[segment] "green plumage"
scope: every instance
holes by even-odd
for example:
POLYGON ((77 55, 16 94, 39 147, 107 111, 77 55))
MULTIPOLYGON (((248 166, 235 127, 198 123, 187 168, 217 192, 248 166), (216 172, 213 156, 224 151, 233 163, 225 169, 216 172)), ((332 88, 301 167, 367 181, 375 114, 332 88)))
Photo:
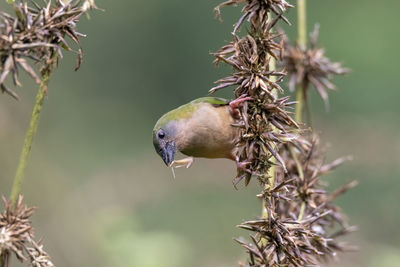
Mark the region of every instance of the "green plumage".
POLYGON ((193 112, 194 112, 202 105, 200 104, 208 103, 215 106, 221 106, 229 104, 229 100, 223 99, 224 98, 212 97, 203 97, 194 100, 171 111, 167 113, 160 118, 156 124, 155 128, 154 126, 154 131, 156 131, 165 126, 168 122, 176 120, 188 118, 192 116, 193 112))
POLYGON ((224 105, 228 105, 229 104, 229 100, 223 98, 213 97, 201 97, 203 98, 199 98, 190 102, 189 104, 192 103, 194 104, 199 103, 207 103, 218 106, 224 105))

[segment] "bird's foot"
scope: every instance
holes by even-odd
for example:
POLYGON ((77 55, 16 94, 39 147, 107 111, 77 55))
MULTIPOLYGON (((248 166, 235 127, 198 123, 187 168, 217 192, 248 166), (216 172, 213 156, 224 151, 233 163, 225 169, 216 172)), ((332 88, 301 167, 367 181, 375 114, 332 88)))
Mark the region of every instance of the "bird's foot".
POLYGON ((242 95, 236 99, 229 102, 229 107, 231 108, 232 114, 232 115, 236 117, 239 116, 239 110, 238 110, 240 106, 242 106, 244 102, 249 101, 254 99, 250 97, 246 97, 246 94, 244 94, 242 95))
POLYGON ((236 159, 235 161, 236 165, 239 170, 243 170, 244 172, 252 174, 250 173, 252 173, 251 170, 250 170, 246 167, 250 164, 252 163, 247 161, 241 162, 240 163, 239 159, 236 159))
POLYGON ((192 164, 194 162, 194 158, 192 157, 188 157, 180 160, 175 160, 170 163, 169 167, 177 168, 184 167, 189 168, 192 164))

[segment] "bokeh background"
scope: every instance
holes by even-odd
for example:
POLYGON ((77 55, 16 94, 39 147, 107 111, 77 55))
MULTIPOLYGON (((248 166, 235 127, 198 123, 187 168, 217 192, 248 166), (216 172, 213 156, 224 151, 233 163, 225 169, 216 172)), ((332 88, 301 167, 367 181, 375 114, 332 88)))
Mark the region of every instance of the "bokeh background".
MULTIPOLYGON (((78 30, 89 35, 82 40, 85 56, 80 72, 74 72, 75 57, 67 55, 52 78, 39 129, 23 187, 26 202, 38 207, 34 220, 36 236, 45 238, 44 244, 57 266, 175 267, 186 266, 234 266, 246 256, 231 237, 247 236, 247 232, 234 228, 243 220, 257 217, 261 205, 254 195, 259 191, 256 183, 236 191, 230 183, 235 173, 234 164, 225 160, 197 160, 190 169, 178 169, 176 180, 153 150, 151 132, 154 122, 165 112, 192 99, 206 95, 213 82, 228 72, 228 68, 214 68, 210 53, 228 42, 233 24, 239 15, 240 8, 223 8, 223 24, 214 19, 212 9, 219 1, 147 0, 113 1, 97 0, 98 5, 106 12, 93 12, 90 20, 83 18, 78 30)), ((349 238, 350 243, 359 245, 361 251, 344 255, 336 266, 400 266, 400 170, 399 45, 398 12, 400 5, 398 0, 331 1, 325 0, 309 0, 308 5, 308 26, 310 31, 314 23, 321 24, 320 45, 326 47, 328 56, 354 70, 350 75, 335 80, 339 90, 330 94, 331 110, 327 113, 316 93, 311 94, 313 126, 330 146, 327 160, 350 154, 355 155, 353 160, 325 178, 331 189, 353 179, 359 179, 360 185, 336 201, 348 215, 351 222, 361 229, 349 238)), ((5 95, 0 95, 0 193, 8 196, 37 88, 28 79, 18 93, 22 99, 18 102, 5 95)), ((216 95, 230 98, 232 93, 229 89, 216 95)), ((291 10, 289 16, 295 25, 296 11, 291 10)), ((293 40, 296 26, 287 29, 293 40)), ((0 9, 7 8, 3 0, 0 9)))

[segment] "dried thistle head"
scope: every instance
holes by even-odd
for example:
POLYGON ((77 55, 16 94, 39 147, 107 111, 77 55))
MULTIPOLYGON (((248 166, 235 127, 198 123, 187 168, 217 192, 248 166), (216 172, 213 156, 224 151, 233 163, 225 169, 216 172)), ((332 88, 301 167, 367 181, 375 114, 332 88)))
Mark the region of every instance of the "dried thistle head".
MULTIPOLYGON (((237 157, 238 161, 249 162, 250 167, 246 170, 238 169, 238 173, 234 183, 235 185, 244 178, 247 185, 252 174, 261 177, 261 181, 266 180, 266 174, 273 163, 270 157, 275 157, 284 167, 284 163, 281 159, 277 150, 278 144, 291 142, 296 139, 295 129, 299 127, 295 121, 291 118, 290 113, 287 109, 293 104, 287 97, 283 98, 278 98, 273 92, 274 89, 283 91, 278 82, 281 81, 285 73, 273 70, 270 70, 270 51, 279 49, 279 45, 273 41, 273 38, 263 38, 264 42, 259 42, 249 34, 242 38, 235 37, 233 41, 215 54, 216 58, 215 63, 223 62, 233 66, 233 73, 229 76, 217 81, 218 85, 210 90, 211 93, 229 86, 236 85, 234 92, 236 97, 249 96, 254 100, 245 103, 241 109, 241 118, 236 126, 242 129, 239 140, 237 140, 237 157), (272 132, 275 127, 279 128, 276 132, 272 132)), ((265 31, 267 37, 269 32, 265 31)))
POLYGON ((270 91, 273 89, 283 90, 278 83, 286 73, 269 69, 270 60, 268 51, 273 51, 278 49, 281 47, 273 40, 276 36, 264 36, 263 41, 263 43, 259 42, 251 35, 248 35, 240 39, 235 37, 233 42, 221 48, 218 52, 213 54, 216 58, 214 62, 217 64, 223 62, 232 66, 234 71, 231 76, 215 81, 219 85, 211 89, 209 93, 213 93, 218 90, 233 85, 239 85, 234 91, 236 98, 244 94, 248 94, 253 97, 259 95, 264 98, 266 94, 272 99, 276 99, 270 91), (276 77, 278 81, 274 81, 271 77, 276 77))
POLYGON ((221 15, 220 8, 226 6, 231 5, 235 5, 239 3, 246 3, 242 10, 243 14, 234 27, 233 34, 235 34, 238 30, 247 17, 250 22, 252 27, 259 27, 263 28, 267 22, 269 18, 271 12, 278 16, 287 23, 290 24, 289 21, 281 14, 289 8, 294 7, 285 0, 229 0, 220 4, 213 9, 217 17, 221 19, 221 15))
POLYGON ((239 227, 251 231, 251 244, 241 239, 237 240, 250 254, 249 264, 244 266, 294 266, 315 265, 322 261, 332 258, 339 252, 354 249, 336 238, 356 230, 348 225, 346 218, 338 207, 332 203, 335 198, 357 184, 356 182, 348 183, 330 194, 325 189, 326 185, 320 180, 321 176, 329 172, 348 159, 348 157, 341 158, 324 165, 322 150, 319 148, 318 137, 308 137, 310 146, 295 157, 286 144, 280 150, 287 167, 286 172, 281 167, 277 167, 275 178, 275 186, 269 190, 265 190, 259 195, 264 201, 268 208, 268 218, 243 222, 239 227))
MULTIPOLYGON (((244 14, 235 27, 234 33, 240 26, 245 18, 249 17, 251 28, 246 36, 240 37, 234 34, 234 40, 214 54, 216 64, 223 62, 232 66, 233 70, 231 75, 216 81, 218 85, 211 89, 210 94, 229 86, 236 86, 234 93, 236 97, 250 96, 253 100, 245 103, 241 109, 241 118, 235 126, 242 128, 240 138, 236 140, 237 148, 236 159, 240 162, 247 162, 247 168, 238 168, 238 172, 234 182, 234 186, 244 178, 246 186, 252 176, 256 176, 262 184, 267 182, 269 168, 275 164, 272 158, 275 158, 285 169, 285 164, 279 154, 278 148, 280 144, 295 143, 300 147, 307 145, 298 143, 297 138, 299 125, 291 118, 289 110, 294 103, 289 101, 288 97, 279 98, 275 91, 284 92, 279 83, 287 73, 270 68, 271 60, 278 60, 281 47, 278 34, 272 31, 278 20, 283 18, 282 11, 291 6, 284 1, 248 1, 242 11, 244 14), (278 14, 273 20, 267 21, 267 12, 278 14)), ((221 6, 247 1, 227 1, 216 7, 218 11, 221 6)))
MULTIPOLYGON (((306 135, 306 131, 292 119, 291 107, 293 103, 289 101, 289 97, 279 97, 278 92, 283 93, 280 83, 286 74, 286 69, 292 76, 294 67, 290 69, 285 64, 282 71, 277 71, 270 61, 288 60, 286 54, 287 40, 277 41, 281 34, 274 33, 273 28, 279 19, 285 20, 281 13, 289 6, 285 1, 231 0, 220 4, 216 9, 218 14, 221 6, 245 2, 244 13, 234 27, 232 42, 219 50, 215 55, 217 64, 223 62, 233 67, 232 75, 216 81, 218 85, 211 89, 211 93, 226 87, 235 86, 234 93, 237 99, 249 96, 251 100, 244 103, 240 110, 240 117, 234 126, 241 128, 240 137, 236 141, 237 147, 236 160, 247 167, 239 169, 233 185, 244 179, 247 186, 252 176, 257 177, 263 187, 262 192, 257 196, 263 200, 265 213, 261 219, 243 222, 239 227, 251 231, 251 242, 236 240, 248 251, 249 259, 242 267, 281 266, 298 266, 315 265, 334 256, 339 251, 347 250, 346 244, 339 242, 336 238, 353 230, 348 224, 340 209, 332 203, 337 196, 354 186, 355 182, 350 183, 329 194, 326 190, 326 185, 320 180, 321 176, 341 164, 346 158, 339 159, 329 164, 324 164, 324 153, 319 147, 318 138, 306 135), (247 35, 240 37, 235 34, 246 18, 250 19, 250 28, 247 35), (274 19, 268 17, 272 13, 276 14, 274 19)), ((323 50, 315 48, 316 35, 315 31, 313 45, 310 51, 297 50, 293 57, 299 57, 302 64, 304 56, 309 66, 303 68, 302 72, 313 81, 313 75, 324 82, 331 73, 344 71, 340 66, 332 63, 324 57, 323 50)))
POLYGON ((328 96, 327 89, 335 90, 335 85, 331 82, 334 75, 342 75, 348 73, 349 69, 342 67, 341 63, 329 61, 331 60, 325 56, 325 49, 317 47, 317 42, 319 29, 318 25, 316 25, 312 34, 310 42, 311 46, 308 50, 297 44, 295 46, 291 46, 286 35, 283 34, 283 48, 282 61, 281 65, 285 68, 288 73, 289 79, 289 87, 291 91, 295 90, 296 86, 301 86, 305 92, 305 97, 310 85, 313 85, 327 106, 328 106, 328 96))
POLYGON ((13 208, 10 202, 3 197, 2 199, 4 204, 5 210, 0 215, 0 256, 4 258, 7 265, 5 266, 9 266, 10 257, 13 253, 21 262, 28 261, 32 267, 50 267, 54 266, 46 252, 43 249, 33 238, 33 228, 30 219, 36 209, 23 204, 23 197, 20 195, 16 204, 13 208))
POLYGON ((33 234, 32 229, 30 218, 34 212, 34 208, 29 208, 22 204, 22 197, 20 197, 14 209, 13 210, 10 204, 3 196, 3 202, 5 207, 5 211, 0 214, 0 247, 1 251, 0 254, 4 254, 13 252, 19 260, 26 260, 24 254, 26 239, 26 237, 33 234))
POLYGON ((32 77, 35 82, 40 83, 40 78, 34 69, 32 62, 37 66, 40 72, 42 72, 54 66, 62 55, 62 50, 71 51, 76 52, 78 60, 76 70, 80 65, 82 57, 82 50, 79 44, 79 38, 84 35, 76 31, 76 24, 82 15, 92 8, 96 8, 94 0, 79 1, 45 0, 45 6, 41 6, 34 1, 16 1, 13 5, 15 16, 0 11, 0 87, 2 91, 7 93, 17 99, 18 95, 5 84, 7 77, 11 76, 15 86, 21 86, 19 79, 19 72, 21 68, 25 71, 32 77), (68 38, 78 46, 77 52, 73 50, 67 40, 68 38))
POLYGON ((50 256, 43 250, 43 246, 42 246, 39 241, 38 243, 29 237, 28 241, 31 245, 32 246, 27 248, 27 254, 29 255, 30 265, 32 267, 53 267, 55 266, 51 260, 50 256))

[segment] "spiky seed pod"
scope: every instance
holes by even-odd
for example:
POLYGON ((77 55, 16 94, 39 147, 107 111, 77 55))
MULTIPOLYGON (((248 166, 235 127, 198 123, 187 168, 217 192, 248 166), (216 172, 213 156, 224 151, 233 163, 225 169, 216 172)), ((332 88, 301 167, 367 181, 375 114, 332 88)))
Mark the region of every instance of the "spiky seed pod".
POLYGON ((6 263, 9 262, 11 254, 14 254, 21 262, 28 261, 32 267, 50 267, 54 266, 48 255, 43 249, 44 248, 33 239, 33 228, 30 219, 36 209, 32 207, 29 208, 23 204, 23 197, 20 195, 14 208, 12 207, 10 202, 6 198, 2 198, 5 209, 0 215, 0 256, 4 257, 6 263))
POLYGON ((281 65, 285 68, 288 73, 289 79, 289 90, 294 91, 297 85, 303 88, 306 97, 310 84, 314 86, 328 108, 328 96, 327 89, 334 90, 335 88, 334 84, 331 82, 334 75, 342 75, 347 73, 351 70, 342 66, 340 62, 333 62, 325 56, 325 49, 317 47, 317 43, 319 30, 319 26, 316 25, 312 34, 311 33, 310 48, 304 48, 297 44, 293 46, 290 43, 286 35, 282 34, 283 38, 283 52, 281 65))
POLYGON ((49 66, 54 65, 62 55, 62 49, 77 53, 77 64, 76 69, 79 68, 82 58, 82 50, 79 44, 79 38, 85 35, 76 31, 76 24, 81 16, 92 8, 97 8, 93 0, 79 1, 81 0, 69 1, 56 0, 56 1, 46 0, 46 7, 42 7, 34 1, 29 1, 30 4, 24 1, 17 1, 13 5, 15 16, 13 16, 4 12, 0 12, 0 87, 2 91, 7 93, 17 99, 18 95, 11 89, 5 83, 8 76, 12 77, 14 85, 21 86, 19 79, 19 70, 23 69, 32 77, 35 82, 40 83, 40 78, 32 64, 29 62, 33 61, 40 71, 44 70, 49 66), (73 50, 67 40, 68 38, 79 47, 76 52, 73 50))
MULTIPOLYGON (((321 176, 341 164, 346 158, 339 159, 329 164, 324 164, 324 154, 319 148, 318 138, 305 135, 305 131, 292 119, 290 109, 293 102, 289 102, 289 97, 279 97, 276 91, 283 93, 283 90, 279 84, 287 73, 271 68, 270 61, 284 59, 287 52, 282 48, 287 46, 285 41, 279 41, 281 34, 274 33, 273 28, 279 19, 284 19, 282 11, 291 6, 284 1, 232 0, 223 3, 216 7, 217 15, 221 6, 239 3, 245 3, 242 16, 234 26, 233 41, 214 54, 216 64, 223 62, 233 67, 233 74, 217 81, 217 86, 211 89, 211 93, 226 87, 235 86, 234 93, 237 99, 248 95, 252 99, 244 103, 240 110, 241 117, 234 126, 242 128, 240 136, 237 141, 237 161, 241 162, 247 167, 238 169, 237 175, 233 182, 235 186, 244 178, 246 186, 252 176, 256 176, 264 188, 258 196, 265 204, 266 214, 260 219, 244 222, 238 226, 252 232, 250 243, 241 239, 237 240, 249 253, 249 262, 240 266, 252 267, 271 266, 294 266, 317 265, 322 261, 334 256, 339 251, 350 249, 336 239, 336 238, 355 229, 347 225, 345 217, 339 208, 332 203, 335 198, 355 185, 355 181, 340 188, 330 195, 325 190, 326 185, 320 180, 321 176), (247 17, 250 24, 249 33, 240 38, 236 33, 247 17), (272 174, 269 169, 276 164, 273 158, 279 163, 272 174), (275 13, 275 19, 268 16, 275 13), (269 177, 274 176, 273 182, 269 177)), ((310 65, 316 65, 326 73, 339 66, 326 60, 317 48, 311 55, 310 65)), ((321 70, 313 70, 309 73, 321 75, 321 70)), ((316 32, 313 38, 316 40, 316 32)))
POLYGON ((246 3, 242 10, 243 14, 234 27, 233 34, 235 34, 246 19, 246 18, 250 21, 252 26, 259 26, 263 29, 269 18, 270 11, 271 12, 278 16, 287 23, 290 24, 289 21, 281 14, 289 8, 294 7, 284 0, 229 0, 220 4, 213 9, 217 17, 221 19, 221 15, 220 8, 226 6, 231 5, 235 5, 239 3, 246 3))
MULTIPOLYGON (((279 34, 273 32, 272 29, 279 19, 283 19, 282 11, 291 6, 285 1, 227 1, 216 7, 218 11, 221 6, 244 2, 248 2, 242 10, 244 15, 235 26, 233 41, 214 54, 216 64, 223 62, 233 67, 233 73, 229 76, 216 81, 218 85, 211 89, 210 93, 232 85, 236 86, 234 93, 237 98, 245 95, 249 96, 254 100, 245 103, 241 109, 241 122, 237 126, 242 127, 241 138, 237 142, 237 160, 249 163, 247 168, 238 168, 238 173, 233 182, 235 186, 244 178, 247 186, 252 175, 256 176, 262 184, 268 181, 268 170, 273 164, 273 156, 285 169, 285 164, 281 158, 277 149, 280 144, 293 143, 298 143, 298 131, 299 125, 292 119, 288 110, 294 103, 287 98, 278 98, 273 90, 284 91, 279 84, 283 79, 285 72, 270 69, 271 60, 278 60, 282 49, 278 40, 279 34), (249 17, 250 27, 248 34, 243 37, 239 37, 235 33, 246 17, 249 17), (276 13, 275 18, 267 20, 269 14, 276 13)), ((298 144, 300 148, 307 144, 298 144)))
POLYGON ((6 210, 2 213, 0 213, 0 253, 1 255, 5 254, 8 255, 12 253, 16 255, 18 259, 23 260, 27 260, 24 254, 26 246, 27 236, 33 235, 33 232, 31 224, 30 218, 34 212, 34 208, 29 208, 22 204, 23 197, 20 197, 14 209, 12 209, 10 203, 3 196, 3 202, 6 210))
POLYGON ((280 167, 276 168, 275 185, 271 190, 264 190, 259 196, 266 201, 268 209, 268 218, 243 222, 239 227, 251 231, 252 244, 240 239, 236 240, 247 249, 250 256, 249 265, 242 266, 302 266, 310 264, 315 265, 322 261, 332 258, 340 251, 347 251, 353 248, 343 243, 338 241, 337 238, 356 229, 348 225, 345 217, 339 208, 332 203, 335 198, 357 184, 353 182, 347 184, 330 194, 325 191, 325 184, 320 181, 321 176, 331 171, 349 158, 345 157, 336 160, 328 164, 323 164, 323 155, 318 143, 318 137, 308 141, 313 144, 303 153, 299 153, 300 157, 295 159, 288 149, 280 149, 287 168, 286 172, 280 167), (299 172, 297 160, 301 164, 302 175, 299 172), (300 207, 304 204, 304 210, 300 207))
POLYGON ((269 66, 270 60, 269 54, 275 55, 274 51, 281 48, 273 39, 277 37, 267 33, 263 36, 260 36, 256 39, 252 36, 248 35, 240 39, 235 36, 233 42, 221 48, 218 52, 213 54, 216 58, 214 62, 217 64, 223 62, 232 66, 235 69, 232 75, 216 81, 219 85, 210 90, 211 93, 223 88, 233 85, 239 85, 234 91, 236 97, 246 94, 253 96, 259 95, 263 97, 267 94, 273 101, 276 97, 270 92, 274 89, 283 90, 278 83, 286 73, 270 70, 269 66), (270 77, 276 77, 278 82, 273 81, 270 77), (257 42, 257 39, 264 41, 257 42))
POLYGON ((238 174, 234 181, 234 186, 245 177, 247 186, 251 175, 256 176, 262 184, 266 182, 268 170, 273 164, 271 157, 274 157, 281 165, 283 169, 286 169, 284 160, 279 154, 279 147, 283 144, 289 144, 293 145, 301 150, 306 149, 309 145, 307 141, 299 136, 299 131, 296 130, 297 124, 286 110, 292 104, 289 100, 289 97, 283 97, 274 101, 262 100, 256 100, 250 103, 246 103, 242 109, 241 116, 243 118, 242 133, 237 141, 238 151, 237 153, 239 161, 249 162, 247 170, 238 169, 238 174))
POLYGON ((43 246, 39 243, 36 242, 30 238, 28 239, 29 243, 33 246, 27 248, 27 254, 29 255, 30 263, 30 267, 53 267, 55 266, 51 260, 50 256, 43 250, 43 246))

